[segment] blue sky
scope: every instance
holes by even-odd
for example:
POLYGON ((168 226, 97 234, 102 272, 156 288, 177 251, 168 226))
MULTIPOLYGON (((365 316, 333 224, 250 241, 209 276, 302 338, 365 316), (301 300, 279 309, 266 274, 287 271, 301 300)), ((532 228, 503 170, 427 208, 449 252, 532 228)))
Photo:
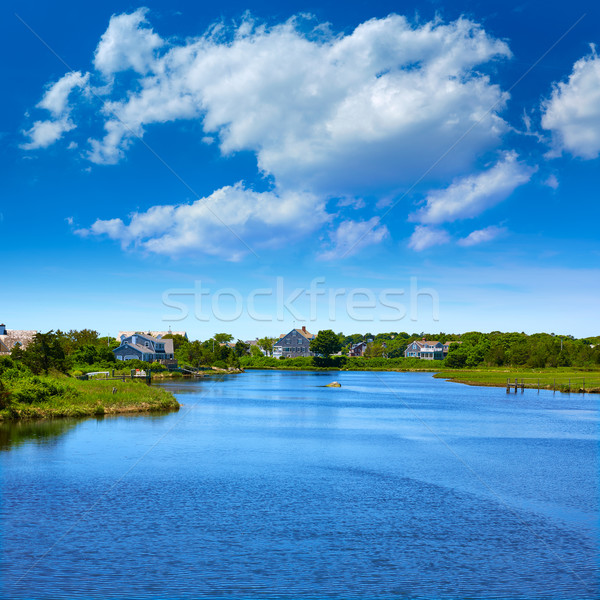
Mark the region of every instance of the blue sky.
POLYGON ((226 330, 243 339, 277 334, 303 324, 313 331, 326 328, 347 332, 503 330, 597 336, 600 304, 599 231, 600 104, 599 9, 593 2, 506 2, 500 7, 487 2, 347 2, 224 2, 217 8, 195 2, 83 3, 4 2, 0 30, 3 49, 2 76, 0 214, 2 283, 0 319, 11 329, 95 328, 103 334, 126 330, 186 329, 191 337, 203 339, 226 330))

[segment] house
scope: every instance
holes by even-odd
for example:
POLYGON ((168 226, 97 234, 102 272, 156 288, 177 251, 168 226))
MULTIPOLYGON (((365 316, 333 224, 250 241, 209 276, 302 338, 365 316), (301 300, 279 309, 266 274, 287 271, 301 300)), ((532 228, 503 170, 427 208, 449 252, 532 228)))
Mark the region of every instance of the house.
POLYGON ((32 341, 38 332, 34 330, 8 330, 5 324, 0 324, 0 356, 10 355, 15 346, 19 346, 24 350, 31 341, 32 341))
POLYGON ((311 357, 315 354, 309 350, 310 341, 317 337, 307 331, 305 325, 300 329, 293 329, 287 334, 282 334, 277 342, 273 346, 273 357, 278 358, 311 357))
POLYGON ((348 356, 355 357, 360 357, 364 356, 366 350, 368 345, 367 341, 362 341, 357 343, 356 343, 351 346, 348 352, 348 356))
POLYGON ((445 343, 433 340, 427 340, 424 338, 421 340, 415 340, 409 344, 404 353, 404 356, 408 358, 418 358, 424 360, 441 360, 445 358, 449 351, 450 344, 455 343, 462 343, 449 341, 445 343))
POLYGON ((175 364, 173 339, 160 339, 148 334, 140 333, 135 333, 131 335, 122 337, 120 346, 113 350, 116 360, 129 360, 136 359, 148 362, 160 362, 164 364, 175 364))
MULTIPOLYGON (((145 333, 157 339, 161 339, 168 335, 179 335, 183 337, 188 340, 187 332, 183 331, 149 331, 145 333)), ((127 339, 138 332, 132 331, 120 331, 117 339, 122 342, 126 337, 127 339)))

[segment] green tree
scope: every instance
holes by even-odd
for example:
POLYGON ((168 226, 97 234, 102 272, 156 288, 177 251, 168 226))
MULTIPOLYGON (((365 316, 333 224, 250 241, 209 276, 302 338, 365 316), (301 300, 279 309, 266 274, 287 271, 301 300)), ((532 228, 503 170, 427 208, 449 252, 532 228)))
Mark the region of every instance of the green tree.
POLYGON ((250 352, 250 345, 241 340, 238 339, 235 345, 233 352, 234 356, 238 358, 242 356, 248 355, 250 352))
POLYGON ((228 343, 232 341, 233 341, 233 335, 226 333, 216 333, 213 337, 216 343, 228 343))
POLYGON ((188 341, 182 334, 176 334, 170 333, 166 335, 161 339, 172 339, 173 341, 174 351, 178 350, 183 345, 188 343, 188 341))
POLYGON ((316 354, 327 358, 332 354, 339 352, 341 348, 341 343, 337 334, 330 329, 328 330, 320 330, 317 335, 310 343, 310 350, 316 354))
POLYGON ((273 349, 273 344, 277 341, 276 338, 268 337, 264 337, 257 340, 258 345, 265 353, 266 351, 267 356, 271 356, 273 349))
MULTIPOLYGON (((16 357, 21 359, 24 364, 37 374, 44 372, 45 373, 52 369, 57 371, 66 372, 67 368, 67 361, 58 332, 50 331, 46 333, 37 333, 28 345, 26 349, 18 351, 16 357)), ((15 358, 15 354, 13 350, 13 358, 15 358)))
POLYGON ((365 358, 376 358, 383 357, 385 352, 385 348, 381 342, 376 341, 368 344, 364 354, 365 358))
POLYGON ((251 345, 250 348, 250 352, 252 357, 256 358, 260 358, 264 356, 262 351, 261 350, 258 345, 251 345))
POLYGON ((465 366, 469 354, 469 350, 462 344, 452 344, 449 348, 449 352, 447 356, 444 361, 446 366, 452 368, 461 368, 465 366))

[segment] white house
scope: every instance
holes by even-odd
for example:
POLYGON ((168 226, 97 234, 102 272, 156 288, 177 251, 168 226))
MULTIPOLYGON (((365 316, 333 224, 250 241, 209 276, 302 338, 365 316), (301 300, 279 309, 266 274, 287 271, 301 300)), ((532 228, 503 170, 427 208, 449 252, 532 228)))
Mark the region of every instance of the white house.
POLYGON ((445 358, 449 351, 450 344, 459 342, 449 342, 443 343, 433 340, 427 340, 424 338, 421 340, 416 340, 410 343, 405 351, 404 356, 408 358, 418 358, 424 360, 441 360, 445 358))

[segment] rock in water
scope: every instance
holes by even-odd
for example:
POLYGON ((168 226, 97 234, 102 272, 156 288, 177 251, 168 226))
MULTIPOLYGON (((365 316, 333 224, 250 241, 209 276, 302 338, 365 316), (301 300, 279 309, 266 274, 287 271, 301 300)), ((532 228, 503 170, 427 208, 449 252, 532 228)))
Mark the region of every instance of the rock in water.
POLYGON ((333 382, 328 384, 324 387, 341 387, 341 384, 339 382, 335 381, 333 382))

